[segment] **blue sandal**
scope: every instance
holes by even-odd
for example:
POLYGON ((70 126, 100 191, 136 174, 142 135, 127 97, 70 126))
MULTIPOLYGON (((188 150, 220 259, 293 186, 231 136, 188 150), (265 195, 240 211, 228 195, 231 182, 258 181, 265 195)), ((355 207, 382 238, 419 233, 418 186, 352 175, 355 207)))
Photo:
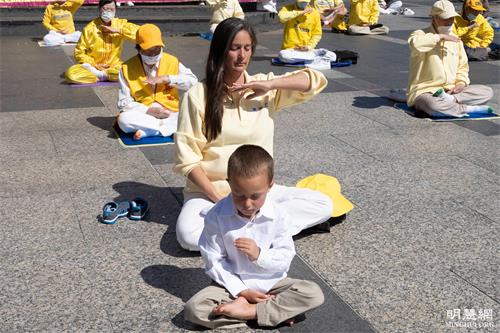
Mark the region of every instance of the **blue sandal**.
POLYGON ((141 197, 137 197, 130 202, 131 206, 128 217, 131 220, 137 221, 138 220, 142 220, 149 210, 149 205, 147 201, 141 197))
POLYGON ((131 205, 130 201, 122 201, 120 202, 109 202, 104 205, 103 209, 102 218, 101 222, 105 224, 115 224, 119 217, 123 217, 128 215, 131 205))

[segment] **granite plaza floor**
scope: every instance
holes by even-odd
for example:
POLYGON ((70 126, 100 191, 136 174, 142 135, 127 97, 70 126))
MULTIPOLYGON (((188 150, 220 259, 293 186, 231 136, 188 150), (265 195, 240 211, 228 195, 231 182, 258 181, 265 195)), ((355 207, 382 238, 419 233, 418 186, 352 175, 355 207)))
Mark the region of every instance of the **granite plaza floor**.
MULTIPOLYGON (((309 103, 282 111, 276 122, 275 153, 278 183, 289 185, 310 174, 320 172, 336 176, 343 186, 343 192, 356 206, 343 223, 333 226, 330 233, 308 235, 296 239, 297 255, 289 276, 316 280, 326 294, 326 303, 297 325, 268 331, 300 332, 497 332, 499 323, 499 185, 500 181, 499 120, 437 123, 411 117, 393 107, 393 103, 384 97, 391 88, 406 88, 409 55, 406 39, 411 31, 428 26, 428 0, 405 3, 417 13, 414 17, 386 16, 381 20, 391 28, 389 36, 353 37, 325 32, 320 46, 331 49, 350 49, 361 53, 358 65, 324 72, 330 82, 325 91, 309 103), (477 327, 456 328, 461 323, 477 327), (456 318, 456 309, 461 311, 462 319, 456 318)), ((71 64, 72 47, 39 48, 31 36, 1 37, 0 45, 1 104, 0 113, 0 199, 4 218, 0 224, 0 332, 55 332, 66 331, 119 332, 181 332, 201 329, 183 321, 183 303, 208 283, 200 256, 180 249, 175 237, 175 221, 181 207, 183 178, 173 173, 173 145, 150 148, 122 148, 109 128, 117 111, 117 87, 72 88, 62 83, 61 73, 71 64), (111 227, 96 220, 105 201, 130 199, 138 194, 149 199, 152 210, 146 221, 134 222, 123 219, 111 227)), ((167 50, 176 55, 201 78, 209 43, 197 37, 166 37, 167 50)), ((270 66, 269 59, 277 54, 282 32, 278 30, 258 34, 259 46, 249 71, 282 73, 290 69, 270 66)), ((500 88, 499 61, 469 64, 472 82, 493 86, 496 95, 491 104, 498 112, 500 88)), ((123 58, 134 55, 133 45, 127 45, 123 58)), ((253 327, 238 332, 261 331, 253 327)))

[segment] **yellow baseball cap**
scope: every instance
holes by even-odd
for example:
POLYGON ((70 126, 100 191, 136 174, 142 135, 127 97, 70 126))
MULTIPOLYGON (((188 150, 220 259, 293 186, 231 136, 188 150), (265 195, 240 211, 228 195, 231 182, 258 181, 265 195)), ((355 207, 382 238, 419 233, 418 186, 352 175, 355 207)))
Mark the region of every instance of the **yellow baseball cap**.
POLYGON ((328 196, 333 202, 333 206, 332 217, 337 217, 343 215, 347 213, 353 209, 353 204, 341 194, 341 188, 340 184, 336 178, 328 175, 318 173, 314 175, 307 177, 299 181, 296 185, 296 187, 301 188, 307 188, 313 190, 318 191, 328 196))
POLYGON ((156 25, 152 24, 145 24, 140 26, 137 32, 136 37, 136 43, 142 48, 140 49, 146 50, 156 46, 160 46, 164 47, 165 46, 162 40, 161 31, 156 25))
POLYGON ((465 2, 465 6, 473 9, 479 11, 486 11, 486 8, 484 8, 482 2, 479 0, 468 0, 465 2))
POLYGON ((437 0, 433 5, 431 9, 430 16, 436 16, 442 19, 446 19, 457 16, 461 16, 455 11, 455 9, 453 5, 450 1, 446 0, 437 0))

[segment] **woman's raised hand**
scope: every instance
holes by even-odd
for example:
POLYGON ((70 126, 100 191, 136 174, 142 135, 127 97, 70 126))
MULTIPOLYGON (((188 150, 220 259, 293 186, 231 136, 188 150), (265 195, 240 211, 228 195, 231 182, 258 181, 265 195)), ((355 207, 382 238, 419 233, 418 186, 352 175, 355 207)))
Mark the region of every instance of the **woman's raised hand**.
POLYGON ((252 81, 247 83, 239 84, 233 84, 229 89, 230 92, 238 92, 242 91, 246 89, 250 89, 254 92, 248 96, 247 95, 247 99, 252 99, 256 97, 261 96, 267 93, 268 91, 273 89, 272 84, 270 80, 266 80, 262 81, 252 81))

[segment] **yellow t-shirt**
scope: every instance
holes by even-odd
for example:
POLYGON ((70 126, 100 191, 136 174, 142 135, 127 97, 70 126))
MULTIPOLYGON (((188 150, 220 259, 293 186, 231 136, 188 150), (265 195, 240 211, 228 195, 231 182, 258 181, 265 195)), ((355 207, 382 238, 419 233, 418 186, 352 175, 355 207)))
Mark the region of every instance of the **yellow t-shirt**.
MULTIPOLYGON (((230 155, 240 146, 244 144, 252 144, 261 146, 272 155, 273 153, 274 124, 273 115, 284 108, 307 101, 322 91, 327 86, 327 81, 323 74, 310 68, 285 74, 289 75, 303 71, 309 75, 311 83, 310 89, 305 92, 278 89, 270 91, 264 95, 251 99, 245 98, 253 92, 249 90, 243 92, 241 99, 230 96, 225 99, 221 133, 215 140, 208 142, 203 132, 203 128, 206 100, 206 86, 203 82, 199 82, 186 92, 181 102, 179 114, 177 131, 175 135, 176 157, 176 165, 173 169, 186 176, 196 167, 200 166, 219 193, 225 195, 231 191, 226 180, 227 176, 227 163, 230 155)), ((251 76, 245 73, 245 82, 260 80, 269 80, 275 78, 274 73, 264 74, 259 74, 251 76)), ((202 191, 188 179, 184 192, 189 193, 202 191)))
POLYGON ((244 13, 240 5, 238 0, 206 0, 207 5, 211 8, 212 12, 212 16, 210 24, 218 24, 224 20, 228 18, 234 17, 244 19, 244 13))
POLYGON ((494 29, 490 25, 483 15, 478 14, 474 21, 469 21, 460 16, 455 17, 454 22, 454 32, 463 42, 467 46, 471 48, 485 48, 489 46, 492 42, 494 37, 494 29), (474 22, 477 24, 477 27, 471 29, 467 28, 474 22))
POLYGON ((378 22, 379 14, 380 10, 379 5, 377 0, 351 0, 351 5, 349 13, 349 19, 348 24, 349 26, 354 25, 375 24, 378 22))
POLYGON ((343 1, 341 0, 315 0, 313 6, 318 12, 322 13, 326 10, 331 10, 341 5, 343 5, 343 1))
POLYGON ((300 46, 307 46, 312 49, 314 49, 320 40, 322 35, 322 28, 320 15, 318 11, 314 9, 309 14, 301 15, 302 11, 297 9, 295 4, 283 6, 278 15, 279 19, 281 23, 284 23, 284 32, 282 45, 281 49, 285 49, 294 48, 300 46))
POLYGON ((103 23, 99 17, 92 21, 83 29, 81 37, 74 50, 74 57, 78 63, 88 63, 93 66, 97 64, 107 64, 112 68, 116 68, 119 70, 122 63, 120 57, 124 41, 128 40, 135 43, 136 39, 136 33, 139 26, 129 22, 125 19, 113 18, 111 22, 111 27, 119 30, 119 32, 114 34, 102 33, 100 27, 103 23))
POLYGON ((410 51, 410 57, 409 80, 407 92, 407 102, 409 106, 413 106, 416 98, 423 93, 433 93, 440 88, 449 89, 453 88, 457 83, 461 82, 468 86, 470 82, 468 75, 469 68, 466 54, 462 42, 458 42, 442 41, 437 33, 432 26, 424 30, 418 30, 412 33, 408 40, 410 51))
POLYGON ((73 33, 75 29, 73 18, 73 16, 80 7, 84 2, 84 0, 69 0, 64 3, 60 5, 56 3, 48 5, 45 10, 44 15, 42 22, 45 28, 49 30, 60 31, 64 31, 67 33, 73 33))

